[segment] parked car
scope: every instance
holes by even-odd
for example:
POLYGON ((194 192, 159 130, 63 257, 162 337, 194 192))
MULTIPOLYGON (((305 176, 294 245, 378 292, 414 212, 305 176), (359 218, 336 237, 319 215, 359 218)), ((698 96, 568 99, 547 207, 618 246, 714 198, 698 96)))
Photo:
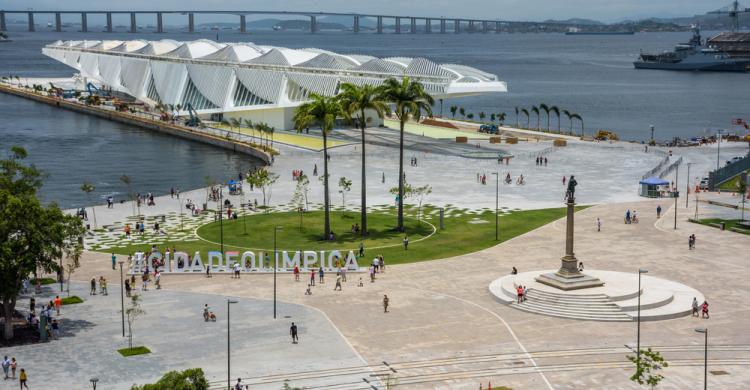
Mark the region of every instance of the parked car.
POLYGON ((726 161, 726 165, 729 165, 738 161, 742 160, 745 157, 738 156, 737 157, 733 157, 732 159, 726 161))

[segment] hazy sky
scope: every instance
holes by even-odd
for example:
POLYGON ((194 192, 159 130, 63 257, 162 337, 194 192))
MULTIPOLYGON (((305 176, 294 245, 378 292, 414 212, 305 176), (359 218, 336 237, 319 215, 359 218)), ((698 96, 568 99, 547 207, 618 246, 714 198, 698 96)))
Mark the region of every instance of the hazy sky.
POLYGON ((237 9, 248 10, 289 10, 374 13, 425 16, 453 16, 507 20, 529 20, 566 19, 572 17, 590 18, 608 22, 631 18, 690 16, 726 6, 732 0, 410 0, 378 0, 374 1, 352 0, 143 0, 110 1, 67 0, 0 0, 0 8, 19 10, 33 9, 42 10, 86 9, 91 10, 103 9, 122 10, 180 10, 187 9, 204 10, 237 9))

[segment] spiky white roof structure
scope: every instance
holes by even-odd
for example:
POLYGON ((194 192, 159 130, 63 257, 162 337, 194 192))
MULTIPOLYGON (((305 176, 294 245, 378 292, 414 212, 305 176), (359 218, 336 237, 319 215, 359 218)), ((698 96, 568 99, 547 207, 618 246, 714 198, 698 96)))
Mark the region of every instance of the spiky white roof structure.
POLYGON ((244 43, 219 43, 202 39, 188 42, 179 42, 171 40, 149 41, 140 40, 124 41, 58 41, 43 47, 43 53, 77 70, 84 76, 150 104, 160 103, 186 106, 190 104, 198 113, 214 113, 296 106, 307 100, 310 93, 336 95, 342 82, 379 85, 388 78, 408 76, 423 83, 427 91, 437 98, 508 91, 505 83, 496 76, 464 65, 438 64, 424 58, 377 58, 365 55, 343 55, 316 48, 293 49, 244 43))

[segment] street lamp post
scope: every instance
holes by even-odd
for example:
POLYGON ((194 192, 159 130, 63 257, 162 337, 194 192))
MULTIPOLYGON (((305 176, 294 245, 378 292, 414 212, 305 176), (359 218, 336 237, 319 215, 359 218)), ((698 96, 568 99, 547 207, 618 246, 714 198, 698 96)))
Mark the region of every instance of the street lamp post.
POLYGON ((636 353, 638 363, 640 360, 640 328, 641 296, 641 275, 649 271, 643 268, 639 268, 638 273, 638 289, 637 293, 638 297, 637 308, 637 346, 636 353))
POLYGON ((654 141, 654 125, 650 125, 650 129, 651 135, 650 140, 653 141, 654 141))
POLYGON ((228 388, 231 388, 231 376, 230 372, 231 364, 231 356, 230 352, 231 348, 230 340, 230 305, 238 302, 234 300, 227 299, 227 384, 228 388))
POLYGON ((495 217, 495 240, 498 241, 499 239, 499 214, 498 216, 499 210, 499 172, 494 172, 491 174, 496 176, 496 194, 495 217))
POLYGON ((678 188, 679 168, 679 164, 674 168, 676 169, 675 178, 675 183, 674 194, 675 204, 674 211, 675 209, 674 218, 674 228, 676 231, 677 227, 677 216, 678 212, 677 208, 678 192, 679 194, 678 188))
MULTIPOLYGON (((282 230, 284 228, 281 226, 275 226, 274 229, 274 277, 273 281, 274 291, 273 295, 274 299, 273 308, 273 316, 276 320, 277 308, 277 303, 276 299, 277 293, 277 269, 278 265, 277 246, 277 234, 278 230, 282 230)), ((322 261, 321 264, 322 266, 322 261)))
POLYGON ((97 383, 99 380, 98 378, 94 377, 89 379, 92 384, 93 388, 93 390, 96 390, 97 383))
POLYGON ((119 261, 121 281, 121 306, 122 328, 122 336, 125 337, 125 326, 124 305, 124 287, 123 266, 124 262, 123 261, 119 261))
POLYGON ((223 212, 223 189, 224 188, 220 187, 219 192, 220 197, 219 201, 220 205, 219 219, 220 225, 220 238, 221 252, 223 255, 224 251, 223 230, 223 218, 222 220, 223 212))
POLYGON ((686 186, 686 190, 685 194, 686 198, 686 208, 688 208, 688 204, 690 187, 690 167, 692 163, 687 163, 687 171, 686 186))
POLYGON ((708 368, 707 364, 708 350, 707 351, 708 345, 708 329, 706 328, 698 328, 694 330, 699 333, 703 333, 705 335, 704 348, 704 390, 708 389, 707 388, 707 372, 708 372, 707 368, 708 368))
POLYGON ((717 163, 716 167, 717 171, 719 170, 720 166, 720 149, 721 139, 721 135, 723 131, 722 129, 718 129, 717 132, 717 163))

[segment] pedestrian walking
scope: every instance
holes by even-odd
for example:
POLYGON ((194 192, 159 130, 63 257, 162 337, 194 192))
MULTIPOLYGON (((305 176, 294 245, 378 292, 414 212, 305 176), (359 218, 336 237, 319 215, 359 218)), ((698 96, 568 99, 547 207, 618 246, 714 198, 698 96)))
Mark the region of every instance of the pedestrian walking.
POLYGON ((597 228, 597 232, 600 232, 601 230, 601 221, 599 217, 597 217, 596 224, 597 228))
POLYGON ((375 273, 374 268, 375 267, 371 266, 369 268, 369 274, 371 281, 371 283, 374 283, 375 279, 375 273))
POLYGON ((297 282, 299 281, 300 271, 298 265, 295 265, 293 273, 294 273, 294 277, 297 282))
POLYGON ((125 289, 126 295, 127 297, 131 297, 131 292, 132 286, 131 288, 130 282, 129 280, 125 280, 125 289))
POLYGON ((113 252, 111 256, 112 271, 113 270, 115 270, 116 260, 117 259, 115 253, 113 252))
POLYGON ((341 283, 342 279, 341 275, 339 274, 336 279, 336 284, 334 290, 334 291, 339 290, 337 291, 342 291, 342 287, 341 283))
POLYGON ((290 334, 292 339, 292 343, 295 344, 299 343, 298 342, 298 329, 295 323, 293 321, 290 328, 290 334))
POLYGON ((389 299, 387 295, 384 295, 383 301, 384 313, 388 313, 389 299))
POLYGON ((160 279, 161 277, 161 272, 157 270, 155 273, 155 284, 157 289, 161 289, 160 279))
POLYGON ((578 270, 579 272, 583 272, 584 270, 584 265, 582 261, 580 262, 579 262, 578 266, 578 270))
POLYGON ((54 304, 56 311, 57 316, 61 315, 60 314, 61 307, 62 303, 62 299, 61 299, 58 294, 54 300, 54 304))
POLYGON ((324 268, 321 266, 319 269, 319 281, 322 285, 324 282, 324 277, 325 273, 324 272, 324 268))
POLYGON ((310 275, 310 286, 315 286, 315 271, 316 270, 312 269, 310 275))
POLYGON ((9 376, 9 372, 11 363, 11 361, 7 355, 3 358, 2 362, 2 366, 4 373, 4 380, 6 380, 10 378, 9 376))
POLYGON ((708 301, 704 301, 701 307, 702 307, 702 311, 701 318, 709 319, 710 318, 709 313, 709 308, 708 310, 709 304, 706 302, 708 301))
POLYGON ((16 379, 16 376, 17 362, 15 357, 14 356, 11 360, 11 366, 10 364, 11 372, 11 377, 12 379, 16 379))
POLYGON ((519 285, 516 289, 517 295, 517 303, 519 304, 523 302, 523 286, 519 285))
POLYGON ((21 368, 19 377, 20 389, 22 389, 25 387, 27 390, 28 388, 27 382, 28 380, 28 376, 25 370, 26 369, 21 368))
POLYGON ((525 302, 527 299, 527 294, 528 290, 526 286, 523 286, 522 288, 523 292, 523 296, 522 300, 525 302))
POLYGON ((51 325, 51 327, 52 335, 54 339, 58 339, 59 337, 59 321, 58 323, 57 319, 53 319, 51 325))
POLYGON ((408 236, 405 236, 403 240, 403 245, 405 250, 408 250, 408 246, 409 242, 408 236))
POLYGON ((239 262, 235 262, 234 267, 234 277, 238 279, 240 278, 240 272, 241 268, 239 262))
POLYGON ((657 219, 659 219, 661 214, 662 209, 660 205, 658 205, 656 209, 657 217, 657 219))
POLYGON ((101 277, 100 278, 100 287, 102 295, 108 295, 107 284, 107 280, 103 276, 101 277))
POLYGON ((696 297, 694 297, 692 303, 692 312, 691 316, 698 317, 699 317, 699 304, 696 297))
POLYGON ((97 295, 96 292, 96 281, 95 277, 91 279, 90 284, 90 295, 97 295))

